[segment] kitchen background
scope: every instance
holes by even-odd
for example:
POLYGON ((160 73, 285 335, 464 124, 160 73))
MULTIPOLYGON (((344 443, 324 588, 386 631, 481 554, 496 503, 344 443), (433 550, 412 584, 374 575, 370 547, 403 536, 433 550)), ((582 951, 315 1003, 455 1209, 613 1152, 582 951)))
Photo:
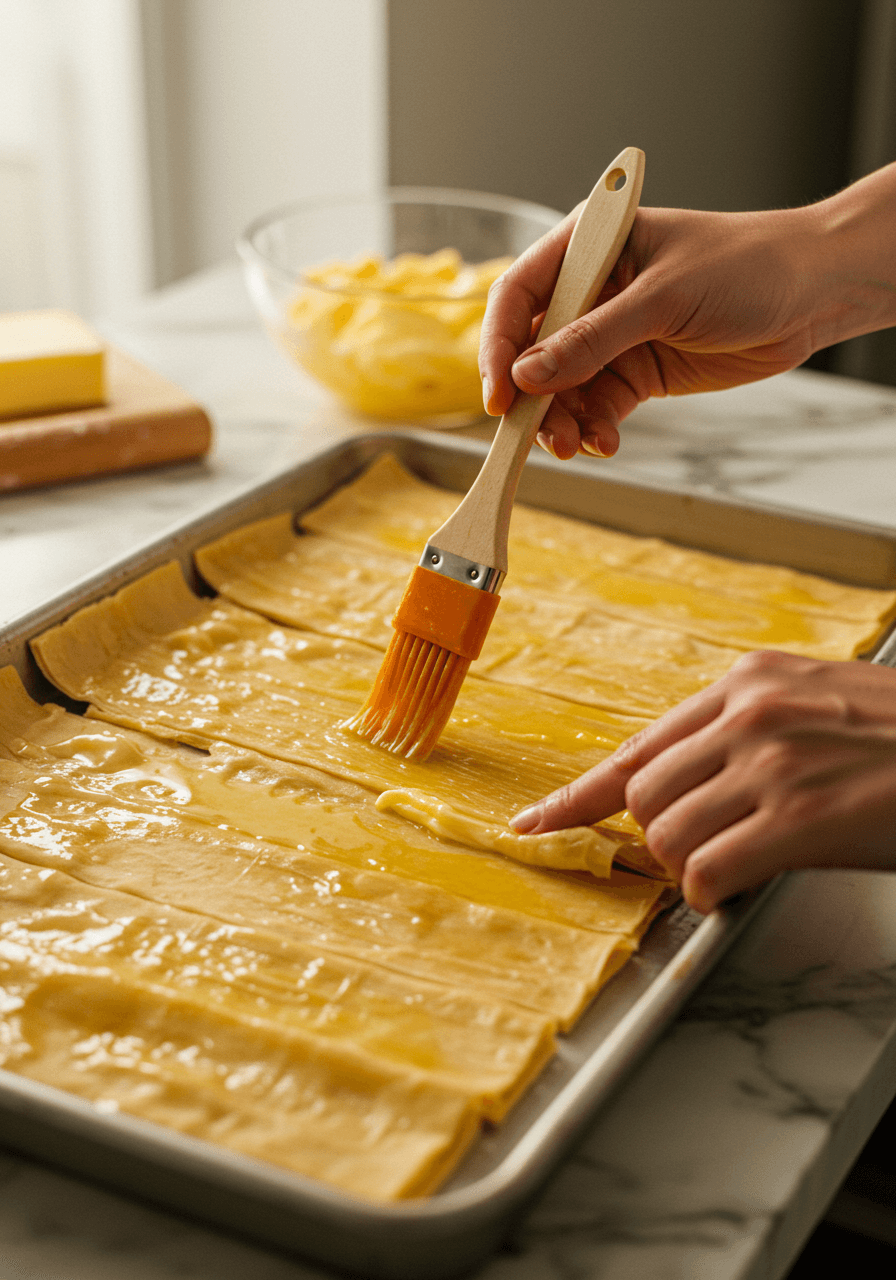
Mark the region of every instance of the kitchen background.
MULTIPOLYGON (((565 210, 585 195, 608 159, 624 145, 639 145, 649 157, 644 203, 738 210, 805 203, 822 197, 896 156, 896 0, 753 0, 747 5, 707 0, 147 0, 0 0, 0 310, 65 304, 96 320, 125 308, 144 293, 232 255, 234 238, 254 216, 290 199, 365 191, 390 183, 453 186, 515 195, 565 210)), ((816 367, 896 383, 896 339, 892 332, 855 341, 814 357, 816 367)))
MULTIPOLYGON (((640 145, 648 156, 644 203, 734 210, 789 205, 821 198, 896 157, 896 0, 503 0, 0 0, 0 310, 65 305, 96 321, 126 312, 143 295, 232 256, 234 239, 253 217, 291 199, 366 191, 390 184, 431 184, 500 192, 568 210, 623 145, 640 145)), ((896 385, 896 330, 818 353, 816 367, 896 385)), ((893 1112, 865 1152, 871 1166, 892 1168, 893 1112)), ((17 538, 17 548, 58 547, 49 530, 17 538)), ((110 1231, 113 1273, 120 1275, 118 1202, 110 1231)), ((92 1223, 76 1186, 71 1216, 92 1223)), ((820 1260, 831 1239, 820 1232, 813 1257, 820 1260)), ((865 1192, 860 1164, 851 1184, 856 1196, 865 1192)), ((25 1179, 24 1202, 44 1203, 25 1179)), ((65 502, 54 489, 51 502, 64 513, 65 502)), ((804 1274, 819 1274, 809 1255, 804 1274)), ((81 493, 67 490, 73 510, 81 493)), ((23 575, 31 562, 19 552, 23 575)))

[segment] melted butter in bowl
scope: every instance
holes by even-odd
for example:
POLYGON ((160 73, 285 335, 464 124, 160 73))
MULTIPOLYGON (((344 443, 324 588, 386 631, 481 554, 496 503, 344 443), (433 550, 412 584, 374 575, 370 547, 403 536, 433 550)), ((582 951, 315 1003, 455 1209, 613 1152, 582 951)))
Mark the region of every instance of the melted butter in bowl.
POLYGON ((477 363, 480 331, 488 289, 513 259, 502 257, 475 265, 465 264, 456 250, 445 249, 430 255, 406 253, 388 262, 374 255, 351 263, 335 262, 307 270, 303 287, 289 307, 281 340, 300 365, 359 412, 382 418, 433 418, 481 413, 481 386, 477 363))
POLYGON ((510 197, 442 188, 402 187, 367 196, 303 201, 259 217, 238 240, 248 291, 269 334, 290 359, 354 412, 387 422, 415 422, 438 428, 463 426, 484 416, 477 365, 479 333, 490 285, 515 259, 562 219, 561 212, 510 197))

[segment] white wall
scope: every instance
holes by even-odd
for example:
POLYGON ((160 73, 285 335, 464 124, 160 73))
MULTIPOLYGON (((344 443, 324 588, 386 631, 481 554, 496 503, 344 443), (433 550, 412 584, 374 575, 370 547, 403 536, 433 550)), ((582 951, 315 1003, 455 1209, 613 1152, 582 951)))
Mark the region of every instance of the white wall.
POLYGON ((48 296, 49 286, 44 258, 45 242, 40 224, 41 216, 36 148, 37 140, 36 118, 37 88, 35 72, 37 48, 35 8, 24 0, 0 0, 0 310, 12 310, 44 302, 48 296))
MULTIPOLYGON (((0 309, 66 304, 90 316, 121 310, 146 290, 233 255, 233 242, 252 217, 292 199, 371 190, 391 182, 463 186, 517 195, 561 208, 572 207, 617 146, 634 141, 648 152, 646 202, 736 208, 792 203, 822 196, 849 176, 844 167, 851 152, 852 176, 893 158, 896 1, 756 0, 747 6, 697 0, 671 5, 660 0, 0 0, 0 309)), ((863 376, 894 377, 893 333, 855 341, 841 367, 863 376)))
POLYGON ((6 162, 0 175, 5 200, 4 250, 0 275, 0 306, 7 308, 49 305, 69 306, 89 316, 116 309, 138 298, 152 284, 142 68, 137 17, 139 0, 2 0, 0 19, 0 142, 6 162))
POLYGON ((147 290, 232 255, 234 240, 251 219, 282 202, 312 196, 372 190, 383 183, 386 164, 384 0, 0 0, 0 310, 63 304, 91 318, 121 311, 147 290))
POLYGON ((161 0, 144 0, 146 43, 151 90, 150 109, 155 191, 165 194, 165 209, 157 209, 157 278, 169 280, 232 255, 235 238, 253 218, 277 205, 301 198, 368 191, 383 184, 386 166, 384 0, 161 0))

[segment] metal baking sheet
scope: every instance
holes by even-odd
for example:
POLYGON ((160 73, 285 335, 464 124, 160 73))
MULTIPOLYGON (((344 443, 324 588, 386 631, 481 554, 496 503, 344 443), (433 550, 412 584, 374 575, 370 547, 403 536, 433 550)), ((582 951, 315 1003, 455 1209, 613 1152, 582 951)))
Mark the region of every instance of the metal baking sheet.
MULTIPOLYGON (((445 1186, 427 1200, 375 1206, 286 1171, 124 1115, 100 1115, 92 1105, 63 1092, 0 1070, 0 1134, 4 1143, 91 1178, 260 1241, 373 1280, 440 1280, 467 1271, 502 1242, 560 1159, 774 889, 774 884, 703 918, 682 905, 656 922, 635 958, 603 989, 542 1075, 499 1127, 487 1129, 445 1186)), ((896 587, 896 535, 887 530, 751 504, 726 502, 666 487, 599 477, 592 465, 532 458, 523 472, 519 501, 638 534, 650 534, 735 557, 779 563, 862 585, 896 587)), ((29 653, 29 639, 170 559, 178 559, 194 588, 206 591, 193 566, 193 551, 234 527, 288 509, 299 514, 358 473, 381 452, 392 449, 420 477, 462 493, 480 467, 486 446, 476 441, 417 433, 375 433, 345 442, 167 532, 0 631, 0 665, 13 663, 37 699, 65 701, 40 674, 29 653)), ((896 638, 881 645, 875 659, 896 665, 896 638)))

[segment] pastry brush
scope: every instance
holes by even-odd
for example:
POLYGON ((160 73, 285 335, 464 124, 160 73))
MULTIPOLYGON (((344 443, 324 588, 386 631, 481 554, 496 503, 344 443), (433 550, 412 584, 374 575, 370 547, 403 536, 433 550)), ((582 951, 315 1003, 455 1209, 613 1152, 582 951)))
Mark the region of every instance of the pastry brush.
MULTIPOLYGON (((553 396, 518 395, 501 420, 479 475, 454 513, 429 539, 393 619, 394 634, 367 702, 344 726, 394 753, 423 760, 435 745, 451 713, 471 662, 478 657, 500 599, 497 592, 507 572, 508 530, 513 501, 524 463, 553 396)), ((627 148, 608 166, 580 211, 538 338, 543 339, 592 309, 625 243, 635 217, 643 181, 644 155, 639 149, 627 148)))

